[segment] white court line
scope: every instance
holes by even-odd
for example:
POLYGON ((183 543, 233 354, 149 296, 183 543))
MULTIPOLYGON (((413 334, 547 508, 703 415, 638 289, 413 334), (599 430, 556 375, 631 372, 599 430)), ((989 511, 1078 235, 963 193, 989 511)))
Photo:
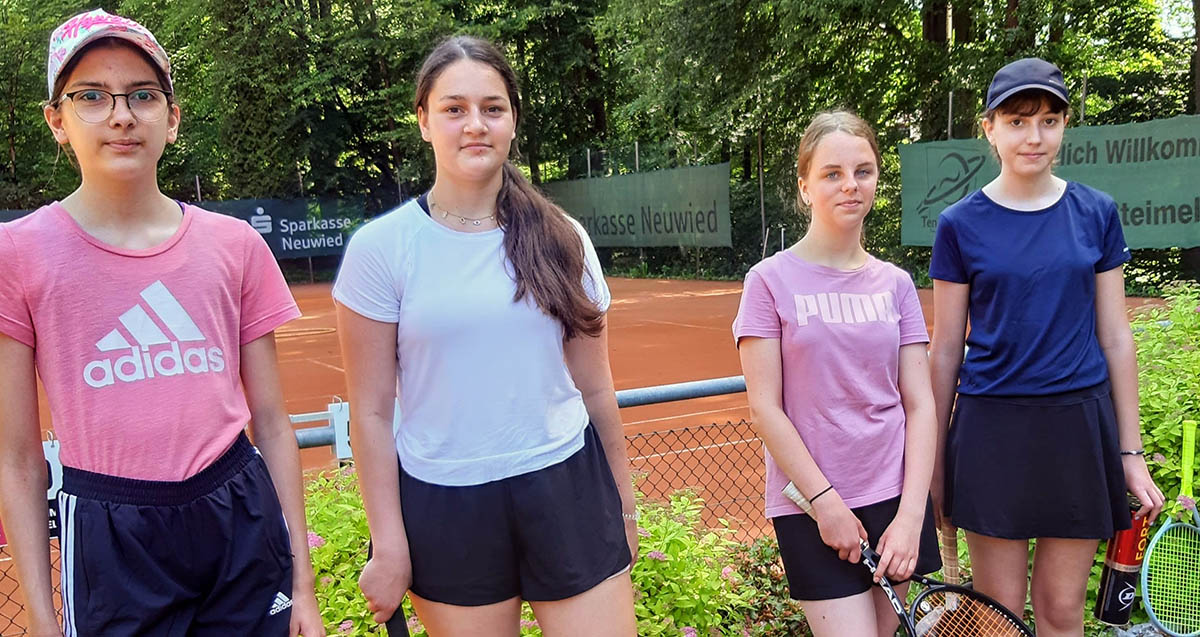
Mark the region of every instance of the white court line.
POLYGON ((345 373, 345 370, 339 367, 321 361, 316 359, 309 358, 301 360, 306 360, 312 363, 326 367, 335 370, 340 373, 345 373))
MULTIPOLYGON (((710 410, 689 413, 650 419, 628 422, 624 423, 625 426, 629 426, 655 422, 659 422, 709 414, 748 409, 748 405, 740 405, 726 408, 710 410)), ((633 409, 637 407, 628 407, 624 409, 633 409)))
POLYGON ((670 455, 693 452, 745 443, 757 442, 757 438, 745 439, 701 446, 667 451, 648 455, 631 457, 630 461, 664 457, 670 455))
POLYGON ((730 328, 726 327, 720 327, 697 325, 685 323, 669 321, 665 321, 650 319, 639 319, 638 322, 658 324, 679 327, 684 327, 696 329, 701 329, 721 331, 730 331, 730 328))

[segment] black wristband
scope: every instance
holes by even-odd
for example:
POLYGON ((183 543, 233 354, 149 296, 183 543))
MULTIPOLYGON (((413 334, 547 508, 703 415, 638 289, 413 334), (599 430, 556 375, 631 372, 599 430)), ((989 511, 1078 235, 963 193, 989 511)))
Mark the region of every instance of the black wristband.
POLYGON ((1145 452, 1144 448, 1140 448, 1135 450, 1124 450, 1120 451, 1120 455, 1125 456, 1144 456, 1145 452))
POLYGON ((808 499, 810 504, 815 503, 816 499, 833 489, 833 485, 831 484, 823 490, 818 493, 812 497, 808 499))

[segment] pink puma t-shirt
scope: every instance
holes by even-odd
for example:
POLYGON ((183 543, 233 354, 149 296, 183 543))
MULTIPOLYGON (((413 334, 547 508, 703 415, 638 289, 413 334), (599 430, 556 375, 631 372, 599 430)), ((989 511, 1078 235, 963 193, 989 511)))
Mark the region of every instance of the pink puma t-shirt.
MULTIPOLYGON (((901 494, 906 419, 898 387, 899 347, 929 341, 920 304, 910 275, 893 265, 870 256, 863 267, 848 272, 811 263, 785 250, 757 264, 747 273, 740 306, 733 327, 735 338, 756 337, 781 339, 783 409, 823 473, 851 509, 881 502, 901 494)), ((781 493, 788 479, 766 449, 766 516, 773 517, 803 512, 781 493)))
POLYGON ((0 227, 0 333, 34 348, 38 375, 44 384, 64 466, 142 480, 178 481, 194 475, 225 453, 249 421, 249 411, 240 382, 240 347, 270 332, 300 314, 271 252, 261 236, 242 220, 187 206, 178 232, 163 244, 147 250, 125 250, 106 245, 85 232, 57 202, 0 227))

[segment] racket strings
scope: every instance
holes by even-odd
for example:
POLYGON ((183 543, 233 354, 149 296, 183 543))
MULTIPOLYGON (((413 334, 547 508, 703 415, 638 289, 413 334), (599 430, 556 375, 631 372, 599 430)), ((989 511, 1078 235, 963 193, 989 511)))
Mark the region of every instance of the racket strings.
POLYGON ((1186 633, 1200 632, 1200 531, 1191 526, 1179 525, 1167 529, 1158 540, 1153 551, 1147 555, 1145 602, 1162 625, 1175 632, 1186 633))
POLYGON ((919 637, 1024 637, 1027 633, 1021 630, 1010 618, 990 604, 957 592, 935 590, 923 597, 914 610, 914 623, 918 625, 919 637))

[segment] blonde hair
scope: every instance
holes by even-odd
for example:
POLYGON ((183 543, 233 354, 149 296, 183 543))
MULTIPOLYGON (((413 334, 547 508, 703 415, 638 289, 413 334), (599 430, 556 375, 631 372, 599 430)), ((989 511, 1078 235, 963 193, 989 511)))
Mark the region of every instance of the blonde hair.
MULTIPOLYGON (((835 132, 841 132, 864 139, 868 142, 872 150, 878 166, 882 165, 880 152, 874 130, 867 122, 853 112, 846 109, 836 109, 822 112, 815 116, 804 132, 799 144, 796 166, 798 180, 805 179, 811 167, 812 157, 821 140, 826 136, 835 132)), ((801 211, 808 214, 808 207, 797 192, 797 204, 801 211)))

